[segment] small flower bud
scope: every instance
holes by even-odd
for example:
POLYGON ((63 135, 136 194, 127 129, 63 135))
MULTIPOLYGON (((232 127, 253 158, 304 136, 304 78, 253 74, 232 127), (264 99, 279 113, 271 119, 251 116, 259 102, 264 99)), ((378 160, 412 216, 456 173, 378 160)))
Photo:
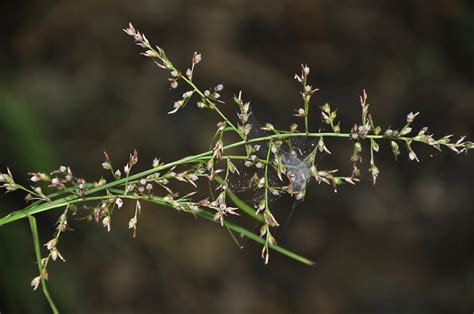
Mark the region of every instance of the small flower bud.
POLYGON ((413 123, 414 119, 420 114, 419 112, 415 113, 411 112, 407 115, 407 124, 409 124, 413 123))
POLYGON ((172 71, 170 72, 172 73, 170 73, 172 77, 178 77, 179 73, 178 71, 174 70, 172 71))
POLYGON ((116 198, 115 203, 119 209, 123 206, 123 200, 120 198, 116 198))
POLYGON ((354 152, 359 153, 362 151, 362 146, 360 142, 356 142, 354 145, 354 152))
POLYGON ((38 288, 41 281, 41 276, 39 276, 35 277, 31 282, 31 286, 33 287, 33 290, 36 290, 38 288))
POLYGON ((201 63, 202 58, 201 54, 196 52, 195 52, 193 57, 192 60, 193 65, 195 65, 199 63, 200 61, 201 63))
POLYGON ((57 239, 53 238, 55 239, 51 239, 49 242, 48 241, 45 245, 50 252, 53 248, 55 248, 57 241, 57 239))
POLYGON ((373 184, 375 185, 380 172, 378 168, 375 164, 372 164, 370 169, 371 175, 372 173, 373 184))
POLYGON ((310 72, 310 68, 307 66, 303 66, 303 72, 305 76, 308 76, 310 72))
POLYGON ((395 157, 395 160, 400 154, 399 146, 395 141, 391 141, 391 145, 392 151, 395 157))
POLYGON ((329 104, 327 103, 325 103, 321 108, 326 114, 330 114, 331 113, 331 109, 329 104))
POLYGON ((128 228, 131 229, 135 229, 137 224, 137 217, 135 216, 133 217, 129 220, 128 228))
POLYGON ((51 184, 52 186, 56 186, 55 187, 60 185, 61 184, 60 180, 56 177, 52 179, 51 184))
POLYGON ((401 137, 402 136, 409 134, 412 130, 412 128, 410 127, 405 127, 400 133, 401 137))
POLYGON ((152 164, 154 168, 158 167, 160 163, 159 159, 155 157, 153 160, 153 163, 152 164))
POLYGON ((109 215, 105 217, 104 217, 102 221, 103 226, 108 229, 107 230, 109 233, 111 229, 111 220, 109 215))
POLYGON ((410 151, 409 154, 409 159, 412 160, 417 160, 415 161, 419 162, 419 160, 415 152, 414 151, 410 151))
POLYGON ((189 91, 185 92, 182 96, 183 99, 186 99, 191 97, 194 92, 195 91, 189 91))

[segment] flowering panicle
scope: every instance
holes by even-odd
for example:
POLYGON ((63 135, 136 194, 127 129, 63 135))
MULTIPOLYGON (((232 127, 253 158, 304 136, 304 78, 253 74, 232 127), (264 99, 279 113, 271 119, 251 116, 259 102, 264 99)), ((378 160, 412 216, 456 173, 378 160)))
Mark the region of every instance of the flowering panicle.
POLYGON ((463 137, 455 140, 451 134, 437 139, 425 126, 415 133, 413 124, 420 112, 408 113, 404 126, 399 129, 388 128, 384 131, 375 122, 369 111, 368 95, 365 89, 360 97, 361 121, 354 124, 350 130, 343 131, 336 110, 327 103, 320 106, 321 111, 313 116, 322 123, 317 133, 310 130, 310 100, 317 90, 309 84, 309 66, 301 65, 301 73, 294 76, 302 87, 303 106, 297 109, 294 115, 304 119, 304 130, 300 132, 298 124, 292 124, 288 130, 280 130, 270 123, 259 125, 250 108, 250 102, 243 101, 241 91, 232 98, 236 105, 237 121, 233 123, 221 110, 224 86, 220 84, 208 89, 200 89, 193 80, 195 67, 203 60, 201 54, 196 52, 192 55, 190 67, 182 72, 174 66, 163 49, 158 46, 152 46, 146 36, 130 25, 123 31, 134 39, 136 44, 143 48, 142 55, 150 59, 159 67, 169 71, 169 83, 172 89, 177 88, 179 83, 184 83, 189 87, 174 104, 170 114, 176 113, 193 98, 197 98, 197 106, 215 112, 220 119, 209 150, 203 153, 164 163, 155 158, 150 169, 133 174, 134 167, 138 162, 138 152, 134 149, 124 167, 114 168, 109 155, 105 152, 101 167, 110 173, 110 181, 103 177, 97 180, 87 181, 74 175, 70 167, 62 166, 48 174, 43 172, 30 172, 29 176, 32 186, 26 187, 16 182, 10 170, 0 174, 0 187, 9 192, 21 190, 25 192, 29 206, 0 218, 0 226, 27 217, 62 206, 66 208, 59 218, 54 235, 45 245, 49 255, 41 259, 41 273, 30 282, 34 290, 48 277, 47 268, 49 261, 65 260, 57 247, 61 234, 72 230, 68 220, 80 210, 87 213, 86 218, 101 224, 108 231, 112 231, 112 218, 115 212, 129 210, 124 202, 135 201, 135 212, 128 222, 128 227, 136 237, 138 220, 144 202, 162 205, 216 222, 232 231, 240 233, 262 244, 262 257, 265 263, 269 262, 270 250, 275 249, 300 262, 311 264, 309 260, 279 247, 271 231, 280 225, 272 210, 272 199, 287 193, 297 201, 303 201, 311 181, 328 184, 336 193, 340 185, 354 185, 362 178, 363 151, 370 155, 368 168, 373 184, 381 179, 375 156, 383 147, 384 142, 388 142, 396 160, 406 150, 409 160, 421 160, 415 152, 416 144, 425 144, 439 150, 446 148, 459 154, 474 149, 474 144, 463 137), (321 154, 332 154, 327 145, 332 137, 350 140, 353 148, 351 158, 352 174, 339 174, 338 169, 326 169, 314 160, 321 154), (233 176, 248 177, 245 187, 254 190, 259 198, 251 207, 244 202, 234 193, 233 176), (230 221, 244 213, 261 223, 259 236, 230 221), (211 189, 208 196, 202 196, 198 185, 207 180, 211 189), (229 132, 240 139, 232 142, 229 132))

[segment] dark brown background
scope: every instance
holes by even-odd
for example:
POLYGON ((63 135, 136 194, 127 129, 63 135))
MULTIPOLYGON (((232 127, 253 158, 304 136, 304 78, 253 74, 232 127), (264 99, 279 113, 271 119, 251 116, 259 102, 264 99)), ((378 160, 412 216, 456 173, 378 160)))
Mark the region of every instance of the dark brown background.
MULTIPOLYGON (((228 101, 236 91, 244 90, 259 118, 285 128, 292 120, 291 114, 300 104, 299 87, 292 77, 302 62, 311 66, 313 84, 322 90, 313 98, 316 106, 328 101, 338 108, 345 129, 359 118, 358 94, 366 87, 375 121, 384 126, 400 127, 409 111, 423 111, 415 127, 429 126, 437 135, 454 134, 473 136, 474 102, 474 9, 471 1, 450 0, 378 1, 109 1, 3 1, 0 8, 0 166, 10 166, 17 178, 25 180, 27 171, 53 169, 60 164, 70 164, 78 175, 93 178, 101 177, 102 150, 106 149, 118 164, 125 161, 130 150, 138 148, 141 161, 148 164, 155 155, 167 161, 206 150, 217 118, 190 105, 173 117, 167 115, 177 94, 168 90, 166 75, 142 56, 121 29, 130 21, 165 49, 177 65, 186 67, 195 49, 204 54, 196 73, 197 80, 204 88, 222 82, 226 86, 223 95, 228 101)), ((226 232, 218 226, 163 208, 145 206, 139 225, 138 238, 133 240, 125 226, 134 209, 130 203, 114 219, 111 233, 92 223, 72 222, 75 231, 64 235, 59 247, 68 261, 50 266, 50 289, 63 313, 296 313, 471 313, 474 309, 473 155, 438 154, 422 147, 417 150, 422 163, 408 162, 406 154, 395 164, 386 144, 379 155, 380 183, 372 188, 365 168, 363 182, 357 187, 344 187, 335 195, 328 186, 312 185, 305 202, 298 207, 279 242, 317 261, 315 267, 307 267, 274 253, 269 266, 264 266, 259 256, 260 247, 249 242, 241 252, 226 232)), ((30 291, 29 282, 36 274, 33 249, 26 220, 0 228, 0 312, 5 313, 36 313, 49 311, 41 293, 30 291)), ((349 142, 336 140, 328 145, 344 154, 322 160, 322 165, 349 169, 349 142)), ((49 240, 59 211, 40 216, 42 242, 49 240)), ((1 216, 22 206, 21 194, 14 193, 0 199, 1 216)), ((279 219, 285 221, 292 203, 284 198, 275 205, 279 219)), ((231 101, 223 109, 235 118, 231 101)))

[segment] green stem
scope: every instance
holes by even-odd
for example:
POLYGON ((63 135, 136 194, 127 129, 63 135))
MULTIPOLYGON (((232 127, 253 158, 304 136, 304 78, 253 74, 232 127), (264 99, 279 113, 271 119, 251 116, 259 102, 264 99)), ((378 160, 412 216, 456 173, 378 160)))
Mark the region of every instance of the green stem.
MULTIPOLYGON (((113 195, 90 197, 77 200, 73 200, 60 204, 55 205, 55 207, 60 207, 75 203, 107 199, 118 197, 125 199, 136 200, 140 200, 166 206, 172 208, 172 202, 163 199, 159 197, 151 197, 135 195, 116 194, 118 195, 113 195)), ((259 236, 244 228, 227 221, 224 221, 224 226, 237 233, 242 234, 252 240, 265 245, 265 241, 260 238, 259 236)), ((309 260, 278 245, 271 245, 270 248, 297 261, 298 261, 307 265, 314 265, 314 262, 309 260)), ((206 219, 217 223, 214 219, 214 215, 206 210, 200 208, 195 214, 206 219)), ((39 265, 41 265, 41 258, 39 254, 39 242, 38 240, 37 255, 39 259, 39 265)), ((110 192, 123 193, 123 190, 111 189, 110 192)), ((262 221, 263 217, 254 214, 253 216, 262 221)), ((33 216, 29 215, 30 222, 35 219, 33 216)), ((50 299, 46 289, 45 295, 50 299)), ((231 198, 234 198, 238 199, 234 194, 231 198)), ((35 236, 37 240, 37 232, 35 236)))
POLYGON ((266 211, 271 214, 271 212, 269 208, 268 195, 269 187, 268 172, 270 161, 271 151, 273 142, 273 138, 269 143, 268 148, 266 159, 265 170, 265 211, 266 211))
MULTIPOLYGON (((244 228, 234 224, 225 220, 224 222, 224 226, 238 233, 243 235, 248 238, 265 246, 265 241, 257 235, 244 228)), ((297 261, 310 266, 315 264, 314 262, 308 259, 290 251, 280 246, 275 244, 276 245, 269 245, 269 248, 286 256, 297 261)), ((197 214, 202 217, 215 222, 211 213, 204 211, 199 211, 197 214)))
MULTIPOLYGON (((86 196, 115 187, 122 185, 128 181, 136 180, 145 176, 177 166, 194 162, 199 160, 212 158, 213 151, 211 150, 200 154, 188 156, 178 160, 153 168, 144 171, 130 176, 126 178, 119 179, 85 191, 83 196, 86 196)), ((12 212, 4 217, 0 218, 0 226, 7 224, 26 217, 55 208, 61 207, 65 205, 65 201, 80 200, 81 196, 75 195, 71 195, 48 203, 33 204, 22 210, 12 212)), ((324 137, 347 138, 351 137, 351 133, 329 133, 319 132, 317 133, 283 133, 255 138, 245 141, 241 141, 230 144, 223 147, 224 151, 251 143, 255 143, 265 141, 269 141, 274 139, 296 137, 324 137)), ((417 142, 424 142, 415 138, 399 137, 391 140, 407 141, 410 140, 417 142)), ((384 135, 367 135, 366 139, 384 139, 384 135)))
POLYGON ((50 295, 46 283, 46 279, 44 275, 43 268, 41 260, 40 243, 38 233, 36 221, 35 217, 31 216, 28 216, 29 221, 33 239, 36 256, 39 271, 41 280, 42 289, 45 296, 48 302, 53 313, 57 314, 59 312, 50 295))

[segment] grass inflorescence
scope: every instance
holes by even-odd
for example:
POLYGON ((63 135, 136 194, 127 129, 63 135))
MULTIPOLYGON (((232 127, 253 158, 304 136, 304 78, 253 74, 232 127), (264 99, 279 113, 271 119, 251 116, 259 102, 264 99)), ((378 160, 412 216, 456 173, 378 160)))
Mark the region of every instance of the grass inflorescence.
POLYGON ((329 184, 335 191, 342 184, 356 184, 361 178, 362 151, 365 141, 370 151, 369 171, 374 185, 380 174, 375 157, 381 142, 387 142, 395 157, 399 157, 404 146, 410 160, 420 161, 414 149, 414 143, 426 144, 438 150, 446 147, 457 153, 463 153, 473 148, 474 144, 463 137, 453 141, 451 134, 437 139, 425 127, 415 133, 411 125, 419 113, 409 113, 406 118, 406 124, 399 129, 383 129, 375 123, 370 113, 367 93, 363 91, 360 101, 361 107, 361 119, 348 131, 342 131, 336 110, 328 104, 321 105, 317 114, 310 116, 310 99, 319 90, 309 85, 310 67, 302 65, 301 72, 294 77, 301 85, 302 107, 295 110, 294 116, 302 120, 302 127, 295 123, 286 130, 278 130, 271 124, 259 125, 254 118, 249 103, 243 99, 241 91, 233 97, 238 118, 235 122, 219 109, 225 104, 220 98, 224 85, 219 84, 209 89, 201 89, 193 79, 195 68, 202 60, 201 54, 194 52, 190 67, 183 72, 175 67, 162 48, 152 45, 146 37, 130 24, 124 31, 143 49, 142 54, 170 74, 168 80, 172 90, 183 84, 189 88, 174 104, 168 114, 174 114, 193 102, 199 108, 215 112, 219 120, 209 151, 165 163, 155 158, 147 170, 136 173, 131 172, 139 160, 137 151, 132 152, 128 161, 123 167, 115 168, 108 154, 104 152, 104 161, 101 166, 110 173, 110 180, 100 179, 94 182, 76 176, 70 167, 62 166, 48 174, 41 172, 30 173, 31 188, 16 182, 10 169, 0 175, 1 187, 8 192, 19 191, 26 193, 27 206, 0 218, 0 226, 25 218, 29 218, 38 261, 39 275, 30 283, 35 290, 41 285, 53 311, 57 311, 44 282, 48 277, 47 267, 51 261, 65 260, 58 248, 61 233, 70 231, 69 222, 78 211, 85 212, 87 218, 103 225, 110 232, 113 224, 112 216, 127 202, 134 202, 135 211, 128 224, 133 236, 137 235, 143 201, 167 207, 213 221, 233 232, 240 234, 262 245, 262 257, 265 263, 269 263, 270 251, 274 250, 309 266, 313 262, 278 245, 273 233, 280 224, 272 211, 270 197, 288 193, 297 200, 304 200, 309 180, 329 184), (326 143, 329 138, 339 138, 350 140, 353 150, 350 160, 352 164, 352 172, 342 176, 337 169, 323 169, 315 161, 318 154, 332 154, 326 143), (47 254, 42 256, 34 216, 39 213, 62 208, 53 237, 45 243, 47 254), (261 200, 254 204, 246 204, 232 190, 231 177, 240 175, 241 171, 254 173, 247 185, 260 192, 261 200), (245 213, 261 225, 259 235, 249 231, 230 218, 245 213), (183 195, 171 189, 170 184, 173 180, 188 184, 196 190, 183 195), (198 197, 197 189, 202 180, 215 183, 208 196, 198 197), (320 118, 319 132, 312 132, 310 122, 315 116, 320 118), (238 140, 227 142, 229 132, 237 136, 238 140), (306 149, 300 148, 298 139, 305 141, 306 149), (270 180, 270 173, 275 173, 278 180, 270 180), (235 149, 240 149, 240 154, 235 154, 235 149))

